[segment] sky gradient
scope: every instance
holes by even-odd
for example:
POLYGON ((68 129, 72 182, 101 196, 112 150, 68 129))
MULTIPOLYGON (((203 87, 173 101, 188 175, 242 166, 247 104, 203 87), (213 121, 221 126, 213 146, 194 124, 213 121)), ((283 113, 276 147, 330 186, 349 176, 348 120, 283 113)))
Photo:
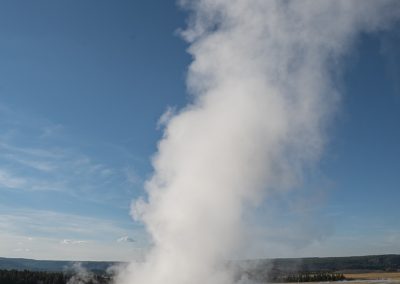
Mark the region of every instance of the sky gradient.
MULTIPOLYGON (((152 173, 150 161, 162 133, 158 124, 160 117, 170 107, 179 109, 189 101, 185 85, 186 70, 192 58, 186 53, 187 44, 177 35, 177 30, 185 27, 186 14, 178 9, 172 1, 46 1, 4 1, 0 3, 0 166, 0 256, 49 259, 100 260, 126 260, 140 258, 150 243, 142 225, 133 221, 129 215, 130 202, 144 194, 143 183, 152 173)), ((250 219, 259 224, 266 224, 259 240, 265 243, 264 249, 256 252, 249 250, 247 257, 334 256, 391 253, 400 253, 400 233, 398 201, 400 197, 400 76, 400 24, 390 31, 361 37, 339 65, 343 70, 335 82, 341 93, 341 100, 334 120, 327 131, 328 142, 321 162, 304 174, 304 183, 288 193, 283 193, 265 201, 250 219)))

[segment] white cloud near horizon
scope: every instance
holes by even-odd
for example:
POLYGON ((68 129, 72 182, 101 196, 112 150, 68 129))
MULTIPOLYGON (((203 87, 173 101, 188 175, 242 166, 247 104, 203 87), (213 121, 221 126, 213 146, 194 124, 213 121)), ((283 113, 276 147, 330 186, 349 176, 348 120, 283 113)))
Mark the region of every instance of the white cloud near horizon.
POLYGON ((60 243, 64 245, 78 245, 88 243, 88 241, 82 240, 77 240, 65 239, 60 242, 60 243))
POLYGON ((122 261, 139 259, 142 254, 142 251, 147 249, 148 245, 146 237, 140 228, 134 229, 126 224, 122 224, 112 220, 107 220, 99 218, 81 216, 70 214, 64 214, 50 211, 30 210, 14 210, 10 209, 6 214, 3 208, 0 212, 0 256, 9 257, 22 257, 40 259, 92 260, 115 260, 122 261), (133 238, 129 235, 135 235, 135 241, 133 246, 133 238), (116 243, 115 239, 124 239, 116 243))
POLYGON ((18 245, 16 240, 22 239, 26 241, 26 237, 12 234, 2 234, 0 236, 0 253, 2 257, 22 258, 26 258, 46 260, 58 260, 81 261, 136 261, 142 259, 144 254, 145 248, 136 247, 131 245, 129 246, 123 243, 100 241, 94 241, 72 245, 61 244, 59 239, 40 237, 36 238, 29 243, 25 243, 22 245, 18 245))

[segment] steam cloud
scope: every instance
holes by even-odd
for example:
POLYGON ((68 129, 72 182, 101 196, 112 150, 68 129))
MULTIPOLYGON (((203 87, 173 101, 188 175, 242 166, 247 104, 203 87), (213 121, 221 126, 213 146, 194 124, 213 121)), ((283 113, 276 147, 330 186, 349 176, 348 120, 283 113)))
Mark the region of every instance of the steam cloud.
POLYGON ((230 284, 235 282, 224 264, 241 245, 242 217, 244 212, 255 205, 271 191, 285 189, 299 182, 303 168, 317 160, 324 145, 324 128, 336 106, 338 97, 332 78, 342 58, 360 33, 376 31, 387 28, 400 14, 399 1, 373 0, 356 1, 348 0, 317 1, 259 0, 199 0, 195 1, 180 1, 182 6, 191 11, 189 26, 182 34, 190 44, 189 52, 194 57, 188 73, 188 89, 192 95, 192 102, 175 114, 164 116, 164 136, 158 146, 158 152, 153 160, 154 174, 146 183, 148 201, 140 200, 133 205, 132 214, 144 223, 154 243, 144 263, 131 265, 119 275, 118 283, 145 284, 230 284))
POLYGON ((84 267, 83 267, 81 263, 73 263, 71 267, 67 268, 73 272, 73 273, 72 277, 68 280, 67 284, 82 284, 91 283, 95 284, 98 283, 95 278, 93 272, 89 271, 84 267))

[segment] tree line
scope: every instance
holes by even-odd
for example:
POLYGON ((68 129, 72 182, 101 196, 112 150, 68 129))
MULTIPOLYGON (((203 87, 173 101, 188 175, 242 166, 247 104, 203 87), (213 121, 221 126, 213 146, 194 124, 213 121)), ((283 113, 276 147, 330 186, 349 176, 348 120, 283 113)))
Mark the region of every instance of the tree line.
MULTIPOLYGON (((73 280, 74 274, 70 273, 54 272, 19 270, 0 270, 0 283, 3 284, 75 284, 73 280)), ((85 281, 78 281, 78 283, 93 284, 112 284, 111 277, 107 275, 93 274, 90 278, 85 281)))
POLYGON ((315 282, 334 281, 342 281, 346 279, 344 275, 341 273, 332 273, 322 272, 314 273, 310 273, 306 272, 308 273, 291 274, 286 276, 284 276, 280 279, 276 279, 281 281, 278 282, 315 282))
MULTIPOLYGON (((76 275, 71 273, 54 272, 19 270, 0 270, 0 283, 3 284, 78 284, 112 284, 112 277, 104 274, 91 274, 91 277, 87 279, 76 278, 76 275)), ((268 275, 268 282, 282 283, 285 282, 312 282, 335 281, 345 280, 344 275, 340 273, 318 272, 314 273, 308 272, 303 272, 305 273, 290 274, 268 275)))

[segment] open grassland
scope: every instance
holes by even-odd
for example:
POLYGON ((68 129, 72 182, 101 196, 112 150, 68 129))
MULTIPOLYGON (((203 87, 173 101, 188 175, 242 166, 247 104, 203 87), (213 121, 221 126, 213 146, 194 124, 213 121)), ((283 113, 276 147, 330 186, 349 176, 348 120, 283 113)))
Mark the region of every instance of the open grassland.
POLYGON ((344 274, 345 278, 348 280, 389 280, 400 281, 400 272, 373 272, 369 273, 350 273, 344 274))

